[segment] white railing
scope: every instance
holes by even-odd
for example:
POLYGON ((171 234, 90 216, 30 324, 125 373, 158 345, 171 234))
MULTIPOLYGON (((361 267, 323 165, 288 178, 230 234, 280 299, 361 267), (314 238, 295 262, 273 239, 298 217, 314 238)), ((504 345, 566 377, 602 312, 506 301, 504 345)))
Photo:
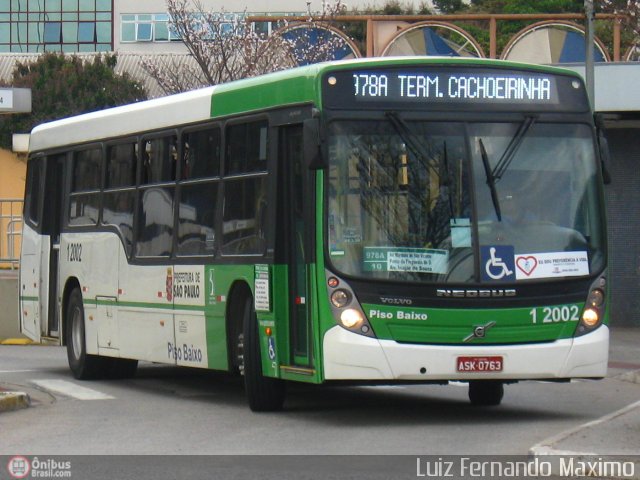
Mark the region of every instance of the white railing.
POLYGON ((23 199, 0 199, 0 268, 7 267, 14 269, 19 267, 22 227, 23 199))

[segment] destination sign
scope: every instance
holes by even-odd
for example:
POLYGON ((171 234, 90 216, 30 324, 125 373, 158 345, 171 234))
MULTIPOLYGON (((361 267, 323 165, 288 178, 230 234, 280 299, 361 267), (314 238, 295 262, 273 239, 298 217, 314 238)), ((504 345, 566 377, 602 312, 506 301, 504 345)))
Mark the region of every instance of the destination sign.
POLYGON ((536 102, 557 102, 557 94, 553 77, 507 76, 481 74, 473 75, 446 75, 434 74, 430 75, 410 74, 379 74, 353 73, 353 82, 354 96, 362 99, 389 98, 398 100, 405 99, 410 101, 424 99, 464 100, 468 101, 479 100, 498 100, 536 102))
POLYGON ((465 67, 464 69, 429 65, 423 67, 375 69, 332 72, 324 77, 325 105, 331 108, 380 108, 382 104, 402 104, 402 108, 422 108, 428 105, 438 109, 460 108, 461 103, 472 109, 476 105, 491 109, 502 110, 513 108, 521 109, 525 106, 534 110, 556 110, 561 102, 565 102, 564 108, 570 111, 587 111, 589 107, 582 82, 572 76, 556 75, 527 71, 465 67))

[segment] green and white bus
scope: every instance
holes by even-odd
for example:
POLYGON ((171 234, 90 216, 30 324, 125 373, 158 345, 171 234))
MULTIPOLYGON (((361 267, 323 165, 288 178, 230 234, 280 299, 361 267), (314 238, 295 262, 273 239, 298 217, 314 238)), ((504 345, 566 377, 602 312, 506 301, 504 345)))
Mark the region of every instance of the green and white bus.
POLYGON ((31 134, 20 273, 21 328, 33 340, 66 345, 71 370, 77 379, 133 376, 138 360, 242 373, 250 407, 255 411, 281 409, 287 382, 364 384, 468 382, 472 404, 499 405, 505 384, 530 379, 565 381, 574 378, 601 378, 606 374, 609 338, 606 285, 607 250, 602 187, 605 141, 593 116, 582 79, 567 70, 489 60, 403 57, 354 60, 313 65, 52 122, 36 127, 31 134))

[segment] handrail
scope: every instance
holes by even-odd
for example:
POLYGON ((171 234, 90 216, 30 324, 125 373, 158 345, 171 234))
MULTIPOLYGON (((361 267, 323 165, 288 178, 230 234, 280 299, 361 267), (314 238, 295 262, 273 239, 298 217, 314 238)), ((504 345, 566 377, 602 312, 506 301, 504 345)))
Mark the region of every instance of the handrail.
MULTIPOLYGON (((497 36, 498 22, 513 21, 531 21, 552 20, 579 21, 587 19, 584 13, 550 13, 512 14, 463 14, 425 15, 384 15, 376 14, 324 16, 320 15, 304 16, 279 16, 249 15, 245 20, 250 23, 283 21, 288 22, 307 22, 311 21, 325 23, 358 22, 366 23, 366 52, 363 52, 365 56, 370 57, 375 56, 373 37, 373 24, 377 22, 394 21, 414 23, 428 21, 453 22, 478 22, 488 24, 489 36, 489 58, 498 58, 497 36)), ((617 62, 621 60, 621 24, 629 15, 617 13, 596 13, 595 20, 605 20, 611 22, 613 33, 613 61, 617 62)))
POLYGON ((22 223, 23 199, 0 199, 0 268, 7 267, 14 269, 19 267, 22 230, 22 223))

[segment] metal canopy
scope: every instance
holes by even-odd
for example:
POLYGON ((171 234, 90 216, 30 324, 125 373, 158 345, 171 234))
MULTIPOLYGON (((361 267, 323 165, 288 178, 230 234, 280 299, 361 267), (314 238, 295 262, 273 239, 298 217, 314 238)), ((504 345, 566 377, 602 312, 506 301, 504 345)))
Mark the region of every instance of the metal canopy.
POLYGON ((31 89, 27 88, 0 88, 0 114, 27 113, 31 112, 32 102, 31 89))

